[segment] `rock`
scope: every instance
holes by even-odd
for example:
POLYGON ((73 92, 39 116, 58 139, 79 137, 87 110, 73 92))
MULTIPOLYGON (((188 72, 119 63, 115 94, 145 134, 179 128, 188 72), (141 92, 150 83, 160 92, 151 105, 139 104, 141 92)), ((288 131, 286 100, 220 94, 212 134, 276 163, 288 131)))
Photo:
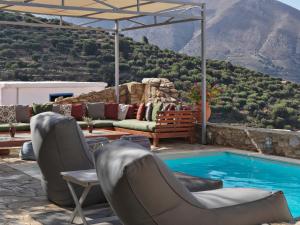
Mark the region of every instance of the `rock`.
MULTIPOLYGON (((174 84, 165 78, 143 78, 142 83, 136 82, 132 82, 120 85, 119 87, 120 93, 120 103, 131 104, 151 101, 153 102, 157 101, 166 102, 176 102, 176 98, 178 98, 178 91, 174 88, 174 84)), ((115 102, 115 91, 114 87, 110 87, 98 92, 92 92, 84 94, 74 97, 62 99, 55 102, 58 104, 71 104, 75 103, 98 102, 115 102)))

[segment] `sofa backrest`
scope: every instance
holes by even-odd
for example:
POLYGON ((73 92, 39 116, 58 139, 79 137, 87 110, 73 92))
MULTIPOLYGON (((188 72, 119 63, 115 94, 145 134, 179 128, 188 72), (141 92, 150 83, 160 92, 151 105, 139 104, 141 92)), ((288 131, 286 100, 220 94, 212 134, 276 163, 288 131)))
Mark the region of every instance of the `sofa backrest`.
POLYGON ((96 152, 96 168, 100 184, 107 199, 117 215, 125 225, 136 224, 144 224, 149 225, 164 224, 153 222, 162 219, 157 217, 163 216, 163 214, 175 208, 185 206, 186 202, 200 206, 198 202, 186 188, 177 181, 173 174, 158 157, 149 151, 138 145, 128 141, 118 140, 104 146, 102 151, 96 152))
MULTIPOLYGON (((39 166, 43 175, 42 184, 47 194, 48 199, 56 203, 56 204, 65 206, 74 204, 72 198, 65 181, 62 178, 60 173, 66 171, 70 171, 85 170, 94 168, 93 159, 82 132, 74 118, 70 117, 66 117, 56 113, 50 112, 45 112, 32 117, 31 122, 31 133, 34 152, 39 166)), ((97 195, 90 194, 90 199, 86 200, 87 204, 91 204, 94 202, 105 201, 101 191, 97 190, 97 195)), ((78 194, 83 191, 78 187, 76 190, 78 194)))

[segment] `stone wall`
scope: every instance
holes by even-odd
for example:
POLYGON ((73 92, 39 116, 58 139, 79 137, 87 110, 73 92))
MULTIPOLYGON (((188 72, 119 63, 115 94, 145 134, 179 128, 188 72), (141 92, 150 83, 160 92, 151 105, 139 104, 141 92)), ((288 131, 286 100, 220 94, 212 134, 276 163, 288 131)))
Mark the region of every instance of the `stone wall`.
POLYGON ((142 81, 143 84, 145 84, 145 89, 144 94, 145 94, 144 98, 145 102, 165 102, 172 103, 177 101, 178 96, 178 92, 175 88, 174 84, 167 79, 163 78, 144 78, 142 81))
MULTIPOLYGON (((120 103, 128 104, 132 104, 151 101, 152 102, 158 102, 156 101, 164 102, 173 103, 177 101, 178 93, 174 86, 174 84, 167 79, 161 78, 144 78, 142 83, 136 82, 132 82, 120 85, 120 103)), ((62 104, 70 103, 89 102, 115 102, 115 87, 109 87, 102 91, 96 92, 92 92, 78 96, 77 96, 56 101, 57 103, 62 104)))
POLYGON ((263 153, 289 157, 294 158, 300 158, 300 132, 297 132, 285 130, 266 129, 256 128, 252 128, 240 126, 236 126, 225 124, 216 124, 208 123, 207 134, 208 142, 209 144, 233 147, 238 149, 254 151, 263 153))

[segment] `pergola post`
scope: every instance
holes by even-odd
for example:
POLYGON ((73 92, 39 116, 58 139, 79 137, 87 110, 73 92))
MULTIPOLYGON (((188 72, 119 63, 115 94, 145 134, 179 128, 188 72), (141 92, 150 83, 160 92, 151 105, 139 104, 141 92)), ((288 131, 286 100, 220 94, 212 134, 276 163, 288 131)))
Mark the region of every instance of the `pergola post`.
POLYGON ((206 5, 204 2, 202 5, 201 17, 202 15, 201 26, 201 49, 202 67, 201 65, 202 71, 202 144, 206 144, 206 130, 207 126, 206 121, 206 100, 207 102, 206 95, 206 70, 206 24, 206 5))
POLYGON ((119 103, 120 99, 119 86, 119 30, 120 32, 119 25, 119 21, 116 20, 115 23, 115 95, 116 103, 119 103))

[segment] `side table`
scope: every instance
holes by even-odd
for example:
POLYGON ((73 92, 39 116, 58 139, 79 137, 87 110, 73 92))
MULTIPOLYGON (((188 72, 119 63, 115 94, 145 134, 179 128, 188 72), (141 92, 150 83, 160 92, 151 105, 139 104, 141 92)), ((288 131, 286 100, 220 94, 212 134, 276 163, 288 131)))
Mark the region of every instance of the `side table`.
POLYGON ((98 177, 97 176, 95 168, 90 170, 71 171, 67 172, 61 172, 61 174, 64 180, 66 180, 69 189, 73 198, 76 207, 75 208, 71 216, 70 221, 72 224, 77 214, 78 214, 82 220, 82 221, 84 225, 88 225, 82 208, 82 205, 92 187, 98 185, 99 185, 98 177), (84 188, 84 190, 80 198, 78 199, 74 189, 73 184, 75 184, 79 185, 84 188))

